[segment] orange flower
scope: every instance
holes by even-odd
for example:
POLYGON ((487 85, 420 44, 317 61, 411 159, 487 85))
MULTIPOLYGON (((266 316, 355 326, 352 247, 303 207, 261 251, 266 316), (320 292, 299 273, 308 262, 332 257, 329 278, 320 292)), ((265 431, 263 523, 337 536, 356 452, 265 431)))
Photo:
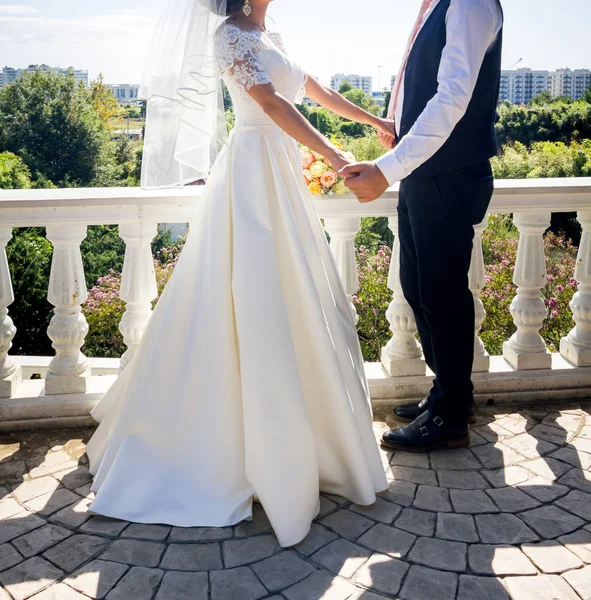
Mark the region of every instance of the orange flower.
POLYGON ((338 177, 336 171, 330 170, 322 174, 320 181, 324 188, 331 188, 337 181, 338 177))

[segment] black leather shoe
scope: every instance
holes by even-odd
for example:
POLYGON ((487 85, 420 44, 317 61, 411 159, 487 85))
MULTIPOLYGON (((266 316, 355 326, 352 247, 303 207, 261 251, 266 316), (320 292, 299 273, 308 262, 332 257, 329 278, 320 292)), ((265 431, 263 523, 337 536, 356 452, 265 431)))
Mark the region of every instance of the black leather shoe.
POLYGON ((429 411, 425 411, 412 423, 401 428, 384 433, 382 437, 382 446, 391 449, 412 452, 427 452, 435 449, 444 448, 450 449, 465 448, 470 445, 470 434, 468 426, 459 426, 446 423, 441 417, 432 415, 429 411))
MULTIPOLYGON (((426 398, 418 403, 412 403, 395 407, 393 411, 395 417, 401 421, 410 423, 416 419, 428 409, 428 398, 426 398)), ((469 424, 473 426, 476 422, 476 416, 474 408, 469 417, 469 424)))

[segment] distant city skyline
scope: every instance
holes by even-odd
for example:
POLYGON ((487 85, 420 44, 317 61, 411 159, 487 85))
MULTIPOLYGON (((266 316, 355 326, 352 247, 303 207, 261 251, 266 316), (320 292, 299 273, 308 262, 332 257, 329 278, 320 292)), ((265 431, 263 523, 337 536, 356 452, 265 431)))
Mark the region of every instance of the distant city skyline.
MULTIPOLYGON (((73 0, 0 0, 0 69, 5 65, 25 67, 30 64, 46 63, 67 68, 71 62, 88 70, 92 79, 102 72, 107 82, 137 82, 141 76, 146 50, 159 16, 169 0, 102 0, 100 4, 73 0)), ((365 0, 362 10, 356 0, 342 0, 337 4, 312 0, 299 0, 297 4, 284 0, 276 0, 271 6, 272 28, 281 32, 289 51, 306 69, 328 84, 332 75, 338 72, 359 73, 372 77, 376 89, 378 80, 385 87, 398 69, 408 36, 420 5, 420 0, 365 0)), ((504 4, 506 18, 503 69, 514 69, 517 65, 540 69, 555 70, 569 65, 573 69, 590 67, 591 43, 587 23, 588 0, 561 0, 559 8, 553 0, 538 0, 533 8, 530 0, 508 0, 504 4)))

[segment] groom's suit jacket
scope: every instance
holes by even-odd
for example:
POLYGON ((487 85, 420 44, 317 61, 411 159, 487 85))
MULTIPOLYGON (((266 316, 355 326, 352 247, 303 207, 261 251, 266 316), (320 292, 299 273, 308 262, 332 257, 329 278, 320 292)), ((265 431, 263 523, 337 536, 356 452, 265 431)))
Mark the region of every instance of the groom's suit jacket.
MULTIPOLYGON (((484 56, 474 90, 465 112, 443 145, 429 158, 412 171, 412 176, 425 177, 443 173, 485 161, 497 153, 497 140, 494 127, 497 120, 497 107, 499 97, 503 32, 501 19, 501 27, 493 44, 484 56)), ((409 154, 401 143, 411 130, 429 103, 438 93, 441 75, 440 68, 448 34, 446 19, 452 0, 439 0, 420 29, 410 52, 404 73, 404 90, 401 117, 397 123, 398 147, 391 153, 404 161, 409 154)), ((401 162, 395 168, 387 155, 378 160, 378 165, 392 184, 390 173, 396 173, 395 180, 401 179, 410 173, 402 173, 401 162)), ((448 83, 447 97, 453 96, 453 83, 448 83)), ((499 1, 499 8, 493 7, 502 14, 499 1)), ((493 4, 499 0, 487 0, 493 4)), ((461 51, 453 47, 452 52, 461 51)), ((463 0, 464 4, 472 0, 463 0)))

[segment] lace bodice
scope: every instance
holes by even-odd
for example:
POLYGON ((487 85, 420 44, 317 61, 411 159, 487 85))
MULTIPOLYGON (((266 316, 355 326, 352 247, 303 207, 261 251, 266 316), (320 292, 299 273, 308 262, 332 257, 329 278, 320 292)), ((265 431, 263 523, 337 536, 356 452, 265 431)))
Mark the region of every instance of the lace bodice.
POLYGON ((254 86, 272 83, 277 91, 292 102, 301 102, 305 93, 306 74, 295 62, 289 59, 281 36, 274 32, 246 31, 230 23, 226 23, 219 28, 216 35, 215 50, 219 69, 232 97, 236 113, 237 124, 241 119, 268 119, 260 107, 247 92, 254 86))

